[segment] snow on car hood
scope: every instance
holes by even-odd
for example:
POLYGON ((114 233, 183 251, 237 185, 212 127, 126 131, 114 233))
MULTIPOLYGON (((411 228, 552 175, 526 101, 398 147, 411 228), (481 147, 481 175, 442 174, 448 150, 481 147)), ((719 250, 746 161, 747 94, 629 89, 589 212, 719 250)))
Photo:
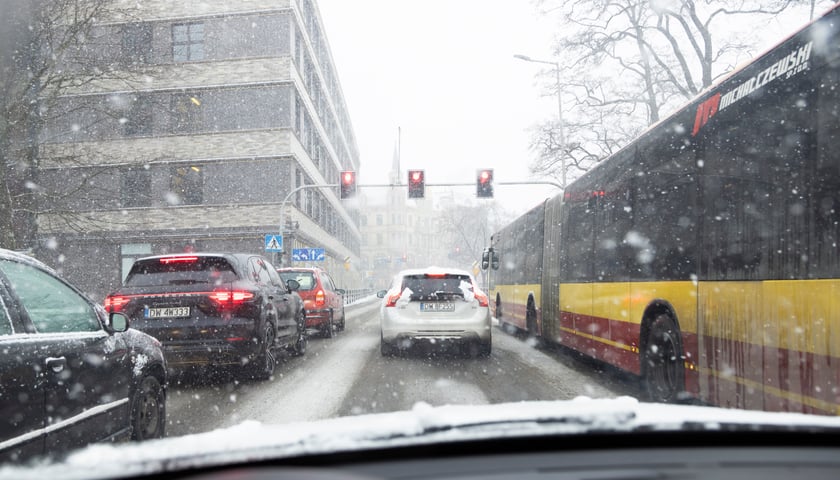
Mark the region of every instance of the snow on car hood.
POLYGON ((193 467, 220 465, 338 452, 359 451, 367 449, 497 438, 565 434, 573 435, 591 432, 673 431, 689 428, 693 431, 727 429, 755 430, 758 426, 771 430, 803 429, 840 431, 840 418, 799 414, 750 411, 710 407, 640 403, 635 398, 595 399, 581 397, 569 401, 522 402, 480 406, 468 405, 434 407, 420 402, 410 411, 355 416, 301 423, 269 425, 249 420, 233 427, 197 434, 138 443, 91 445, 72 454, 61 463, 40 463, 31 467, 8 466, 0 467, 0 478, 99 479, 181 470, 193 467))

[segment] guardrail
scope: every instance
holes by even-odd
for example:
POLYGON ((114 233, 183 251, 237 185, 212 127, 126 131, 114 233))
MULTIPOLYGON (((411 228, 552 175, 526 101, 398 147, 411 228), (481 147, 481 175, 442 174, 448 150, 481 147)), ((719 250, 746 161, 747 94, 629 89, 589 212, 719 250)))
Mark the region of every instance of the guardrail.
POLYGON ((376 290, 375 289, 364 289, 346 289, 343 296, 345 306, 346 305, 356 302, 358 300, 375 294, 376 290))

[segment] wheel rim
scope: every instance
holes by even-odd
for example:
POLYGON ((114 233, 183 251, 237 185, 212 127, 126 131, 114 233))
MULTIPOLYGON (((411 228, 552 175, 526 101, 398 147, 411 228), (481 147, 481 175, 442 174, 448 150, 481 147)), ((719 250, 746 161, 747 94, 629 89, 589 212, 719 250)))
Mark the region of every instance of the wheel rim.
POLYGON ((161 419, 160 387, 155 379, 151 377, 147 377, 141 385, 138 399, 136 423, 137 433, 137 437, 139 440, 151 438, 157 436, 161 419))

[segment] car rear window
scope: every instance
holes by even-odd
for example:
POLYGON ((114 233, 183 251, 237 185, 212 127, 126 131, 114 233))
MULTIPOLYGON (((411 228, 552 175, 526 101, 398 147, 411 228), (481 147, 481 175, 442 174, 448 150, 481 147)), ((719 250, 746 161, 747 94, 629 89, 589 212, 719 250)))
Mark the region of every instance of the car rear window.
POLYGON ((236 281, 237 277, 234 268, 227 259, 220 257, 197 257, 174 261, 166 261, 166 259, 155 259, 141 260, 134 263, 125 281, 125 286, 157 286, 203 284, 212 284, 216 285, 236 281))
POLYGON ((465 298, 465 293, 461 283, 464 282, 469 286, 469 290, 472 291, 472 283, 469 275, 451 274, 418 274, 403 277, 402 290, 410 289, 411 293, 410 300, 447 300, 457 296, 458 297, 465 298))
POLYGON ((299 272, 288 271, 279 273, 284 283, 290 279, 296 280, 300 285, 299 291, 308 291, 314 289, 316 285, 316 279, 312 272, 299 272))

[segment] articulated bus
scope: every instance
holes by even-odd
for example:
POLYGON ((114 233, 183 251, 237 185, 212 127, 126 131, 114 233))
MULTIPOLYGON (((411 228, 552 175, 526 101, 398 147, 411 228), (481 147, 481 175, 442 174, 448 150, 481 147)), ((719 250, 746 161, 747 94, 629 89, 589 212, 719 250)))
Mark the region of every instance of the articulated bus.
POLYGON ((840 9, 835 9, 720 82, 568 186, 563 193, 544 202, 493 235, 487 253, 498 262, 498 270, 490 269, 490 291, 499 320, 640 376, 650 401, 696 401, 727 407, 829 414, 840 414, 840 116, 840 9))

